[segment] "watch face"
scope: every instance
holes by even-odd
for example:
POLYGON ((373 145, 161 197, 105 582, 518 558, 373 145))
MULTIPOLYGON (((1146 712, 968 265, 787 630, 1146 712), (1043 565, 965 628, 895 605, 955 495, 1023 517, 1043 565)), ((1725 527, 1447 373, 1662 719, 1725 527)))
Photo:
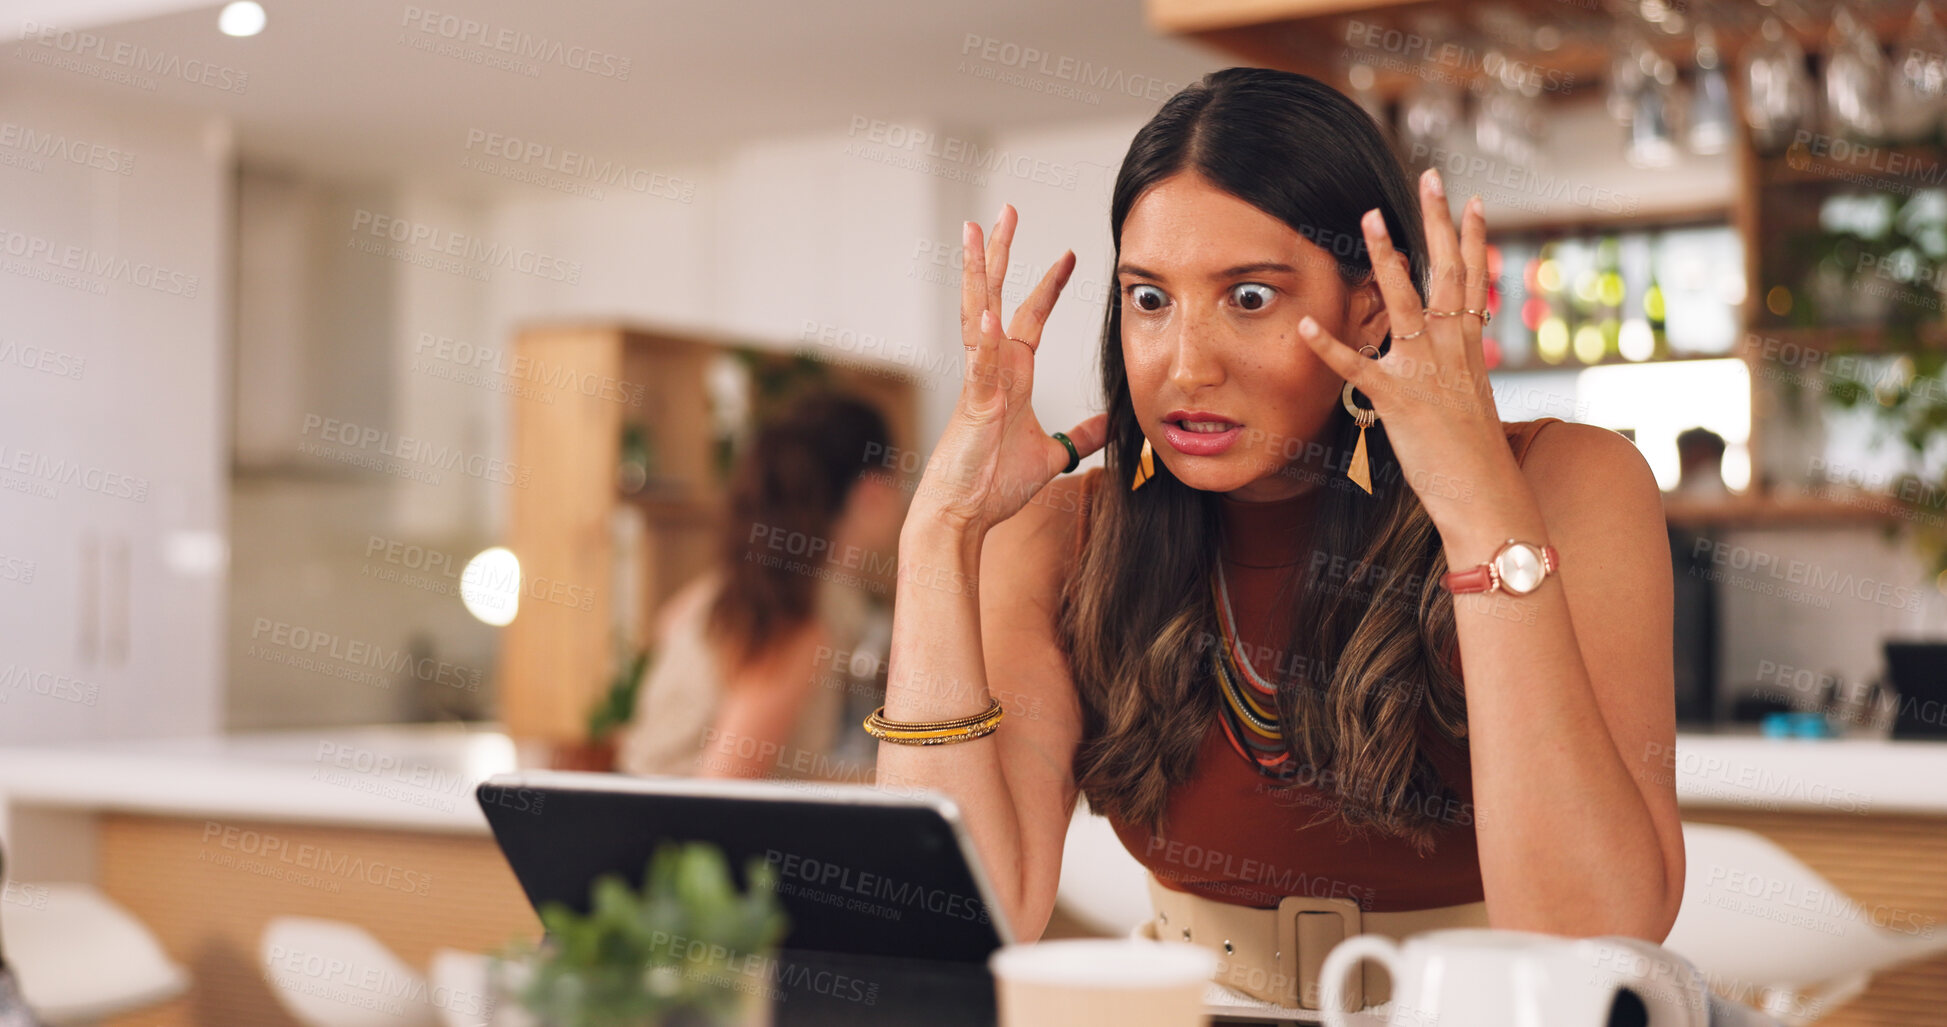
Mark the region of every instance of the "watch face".
POLYGON ((1532 591, 1541 585, 1544 574, 1542 555, 1538 549, 1526 543, 1516 543, 1506 547, 1496 558, 1494 562, 1502 587, 1512 594, 1521 595, 1532 591))

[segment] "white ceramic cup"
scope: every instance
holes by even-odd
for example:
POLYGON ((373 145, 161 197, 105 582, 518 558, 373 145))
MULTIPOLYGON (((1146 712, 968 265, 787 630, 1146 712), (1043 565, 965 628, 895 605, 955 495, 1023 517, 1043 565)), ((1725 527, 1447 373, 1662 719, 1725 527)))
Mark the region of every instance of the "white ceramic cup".
POLYGON ((1120 939, 1076 939, 1004 946, 989 959, 995 977, 1000 1027, 1068 1027, 1075 1024, 1113 1023, 1127 1027, 1196 1027, 1205 1023, 1204 994, 1218 964, 1214 953, 1186 943, 1120 939))
POLYGON ((1330 951, 1320 970, 1322 1019, 1329 1027, 1342 1027, 1379 1017, 1352 1018, 1344 1011, 1345 981, 1367 959, 1384 967, 1391 980, 1391 995, 1382 1021, 1390 1027, 1507 1027, 1512 1024, 1543 1024, 1549 1027, 1602 1027, 1623 986, 1639 995, 1651 1027, 1702 1024, 1705 1007, 1699 997, 1686 1002, 1672 1001, 1670 982, 1642 969, 1651 964, 1642 957, 1664 952, 1650 943, 1623 939, 1571 939, 1553 935, 1493 929, 1467 928, 1423 932, 1397 944, 1381 935, 1355 935, 1330 951))

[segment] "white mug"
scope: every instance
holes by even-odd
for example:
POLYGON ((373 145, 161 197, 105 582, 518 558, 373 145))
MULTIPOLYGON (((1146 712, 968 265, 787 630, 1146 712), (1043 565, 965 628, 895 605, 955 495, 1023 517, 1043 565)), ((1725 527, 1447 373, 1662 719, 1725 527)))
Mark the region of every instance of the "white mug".
POLYGON ((1391 998, 1384 1008, 1383 1022, 1390 1027, 1509 1027, 1514 1024, 1553 1027, 1606 1027, 1614 1010, 1631 1012, 1613 1021, 1660 1027, 1706 1027, 1710 1014, 1709 994, 1700 973, 1684 959, 1645 940, 1617 937, 1578 939, 1520 931, 1468 928, 1423 932, 1398 943, 1377 935, 1354 935, 1329 952, 1320 971, 1322 1019, 1329 1027, 1345 1027, 1356 1022, 1344 1011, 1345 981, 1363 959, 1379 963, 1391 978, 1391 998))

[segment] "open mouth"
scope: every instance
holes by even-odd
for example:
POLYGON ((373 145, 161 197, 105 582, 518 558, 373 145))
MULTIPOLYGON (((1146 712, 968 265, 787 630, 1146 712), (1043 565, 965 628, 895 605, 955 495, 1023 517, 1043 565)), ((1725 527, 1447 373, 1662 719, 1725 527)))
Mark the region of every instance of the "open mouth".
POLYGON ((1241 424, 1213 417, 1206 412, 1193 417, 1178 417, 1165 420, 1163 434, 1167 442, 1180 453, 1193 456, 1217 456, 1231 447, 1241 437, 1241 424))
POLYGON ((1216 434, 1230 430, 1239 426, 1233 423, 1222 421, 1202 421, 1178 420, 1171 423, 1187 431, 1195 433, 1216 434))

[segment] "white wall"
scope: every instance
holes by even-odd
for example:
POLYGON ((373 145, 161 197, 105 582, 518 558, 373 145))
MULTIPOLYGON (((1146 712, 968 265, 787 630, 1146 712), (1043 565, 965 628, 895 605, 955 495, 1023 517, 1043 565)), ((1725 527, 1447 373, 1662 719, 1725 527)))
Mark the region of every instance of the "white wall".
POLYGON ((220 724, 224 536, 228 474, 230 139, 222 125, 128 107, 112 111, 50 95, 10 89, 0 93, 0 138, 19 144, 0 146, 0 311, 0 447, 0 719, 0 741, 43 741, 202 732, 220 724), (31 349, 50 353, 74 374, 56 374, 21 359, 31 349), (82 153, 79 165, 60 155, 82 153))
MULTIPOLYGON (((1054 309, 1037 348, 1035 410, 1044 430, 1063 431, 1105 408, 1100 383, 1103 318, 1115 287, 1109 214, 1115 173, 1143 119, 1116 119, 1063 127, 1005 134, 996 139, 997 147, 1064 169, 1052 182, 1017 176, 992 176, 971 207, 943 227, 957 254, 960 219, 976 219, 988 235, 1004 202, 1013 204, 1020 215, 1003 292, 1003 317, 1011 322, 1020 304, 1064 250, 1075 250, 1077 264, 1054 309)), ((949 268, 948 281, 933 287, 946 296, 957 319, 959 278, 957 268, 949 268)), ((1084 460, 1083 467, 1099 466, 1104 458, 1098 452, 1084 460)), ((957 321, 948 323, 958 346, 957 321)))

